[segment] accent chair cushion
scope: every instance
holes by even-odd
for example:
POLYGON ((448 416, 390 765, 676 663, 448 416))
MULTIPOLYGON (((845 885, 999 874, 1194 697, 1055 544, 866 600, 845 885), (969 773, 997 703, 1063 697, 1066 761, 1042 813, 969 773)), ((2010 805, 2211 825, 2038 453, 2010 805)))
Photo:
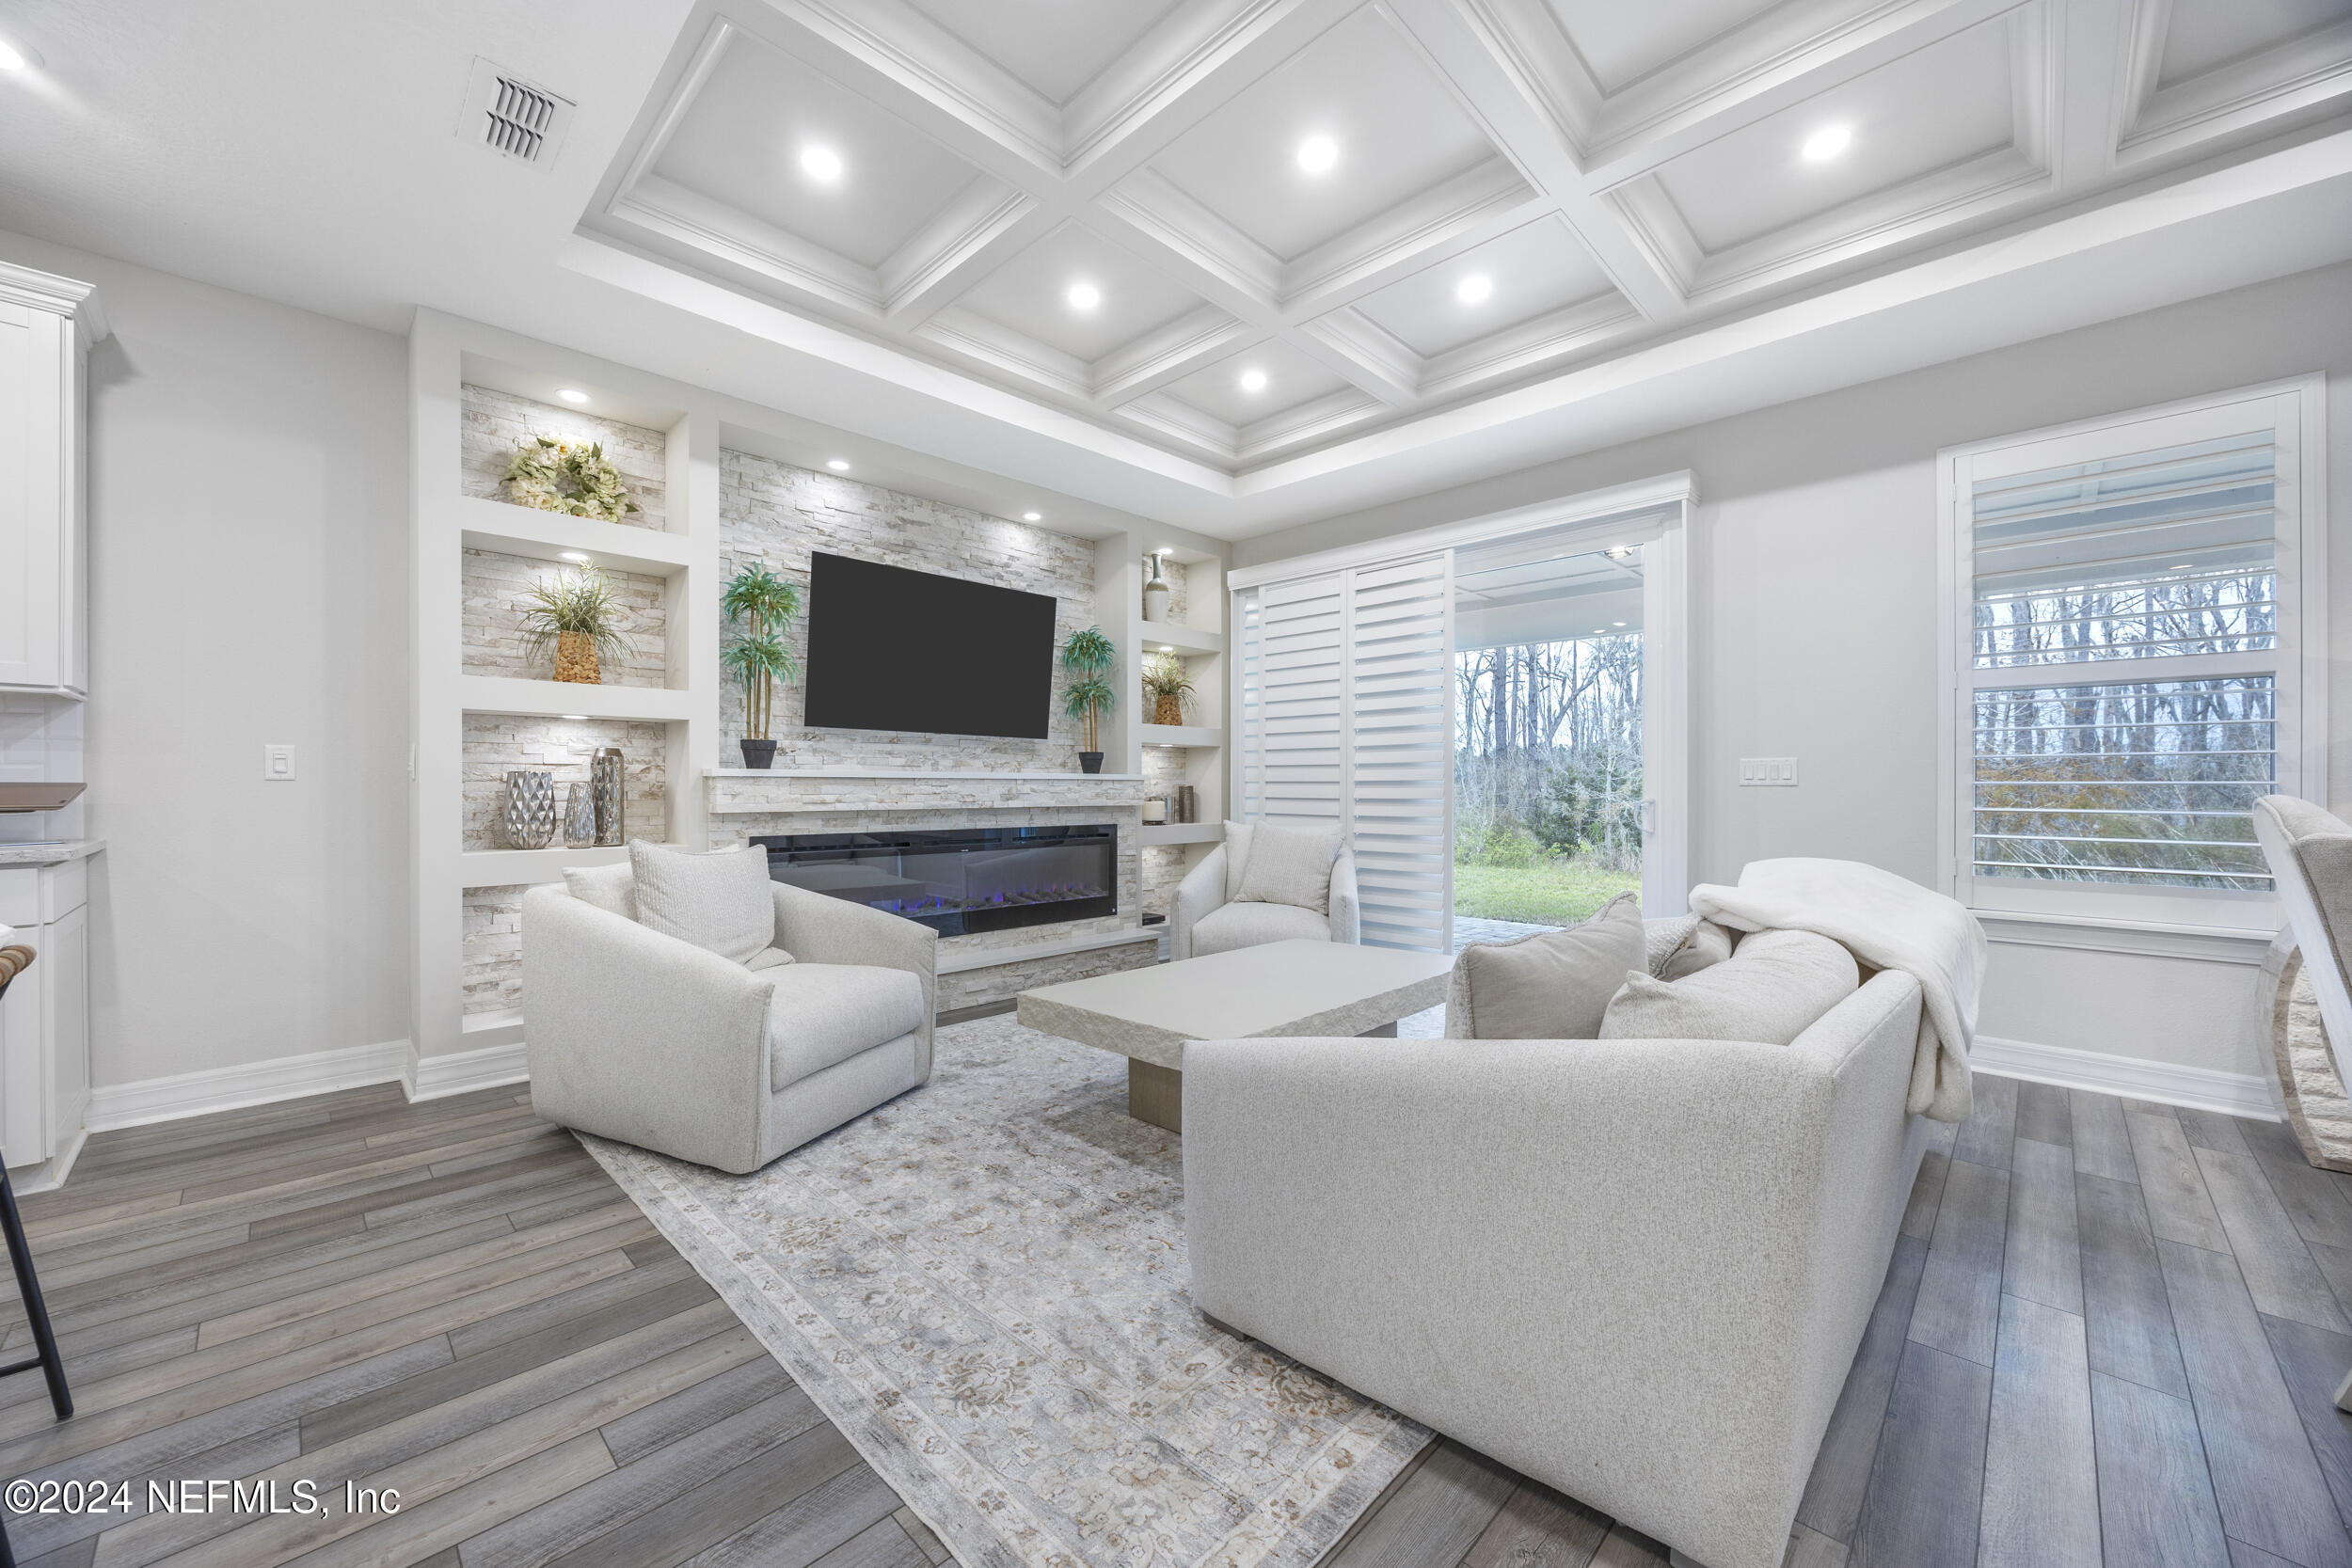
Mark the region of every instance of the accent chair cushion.
POLYGON ((1564 929, 1535 933, 1510 942, 1469 945, 1457 957, 1449 988, 1448 1034, 1473 1038, 1591 1039, 1597 1037, 1611 998, 1632 974, 1645 971, 1645 933, 1636 895, 1621 894, 1582 923, 1564 929))
POLYGON ((766 850, 756 846, 701 854, 689 853, 640 840, 629 845, 639 923, 744 965, 771 948, 775 933, 774 905, 766 850))
POLYGON ((2264 801, 2290 840, 2299 872, 2308 888, 2338 966, 2352 974, 2352 825, 2316 805, 2295 797, 2273 794, 2264 801))
POLYGON ((1331 871, 1343 843, 1338 830, 1304 830, 1273 823, 1255 823, 1237 902, 1259 902, 1286 905, 1326 915, 1328 911, 1331 871))
POLYGON ((1851 952, 1838 942, 1806 930, 1772 930, 1744 935, 1728 958, 1678 980, 1667 981, 1639 973, 1629 974, 1608 1005, 1598 1031, 1599 1038, 1706 1039, 1788 1045, 1859 987, 1859 969, 1851 952))
POLYGON ((878 966, 800 963, 776 971, 767 1023, 772 1092, 922 1027, 924 1002, 921 979, 911 971, 878 966))
POLYGON ((1327 915, 1285 904, 1263 902, 1226 903, 1197 922, 1191 930, 1195 957, 1295 939, 1330 941, 1330 925, 1327 915))
POLYGON ((636 922, 638 917, 635 895, 633 866, 627 862, 603 866, 564 869, 564 875, 566 887, 574 898, 636 922))

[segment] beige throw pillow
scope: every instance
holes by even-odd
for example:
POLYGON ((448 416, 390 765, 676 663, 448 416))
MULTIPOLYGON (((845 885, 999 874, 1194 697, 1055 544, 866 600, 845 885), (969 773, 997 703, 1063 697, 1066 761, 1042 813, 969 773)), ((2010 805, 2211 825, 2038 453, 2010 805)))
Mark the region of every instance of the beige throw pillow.
POLYGON ((1734 934, 1728 928, 1700 917, 1686 939, 1661 965, 1652 970, 1659 979, 1671 982, 1685 978, 1732 957, 1735 944, 1734 934))
POLYGON ((633 866, 627 862, 603 866, 564 869, 564 876, 567 889, 575 898, 632 921, 637 921, 633 866))
POLYGON ((1584 923, 1561 930, 1537 933, 1508 943, 1470 945, 1457 957, 1449 997, 1448 1035, 1459 1037, 1492 1038, 1589 1039, 1597 1037, 1605 1010, 1630 971, 1640 971, 1645 963, 1645 929, 1636 895, 1621 894, 1584 923))
POLYGON ((1227 820, 1224 825, 1225 833, 1224 842, 1226 881, 1223 895, 1226 903, 1239 900, 1255 828, 1255 823, 1243 823, 1227 820))
POLYGON ((1331 869, 1342 846, 1339 830, 1312 831, 1263 822, 1254 824, 1241 887, 1233 901, 1281 904, 1327 914, 1331 869))
POLYGON ((629 845, 639 923, 743 965, 770 951, 774 936, 774 907, 766 849, 756 846, 699 855, 637 840, 629 845))
POLYGON ((1675 982, 1659 979, 1638 971, 1629 973, 1608 1005, 1597 1033, 1600 1038, 1712 1039, 1788 1045, 1859 986, 1858 967, 1843 945, 1810 931, 1774 930, 1744 935, 1730 957, 1675 982))

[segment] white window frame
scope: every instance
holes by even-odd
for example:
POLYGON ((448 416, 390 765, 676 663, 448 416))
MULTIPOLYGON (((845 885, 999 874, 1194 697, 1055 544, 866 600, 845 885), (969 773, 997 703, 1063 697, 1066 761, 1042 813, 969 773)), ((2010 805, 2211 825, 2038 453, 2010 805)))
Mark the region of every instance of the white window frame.
MULTIPOLYGON (((1234 636, 1240 638, 1246 592, 1274 582, 1358 567, 1375 566, 1527 534, 1560 531, 1562 553, 1622 544, 1644 546, 1644 845, 1642 903, 1647 915, 1679 914, 1687 909, 1691 843, 1688 562, 1687 524, 1696 499, 1696 475, 1683 470, 1608 489, 1567 496, 1534 505, 1228 572, 1234 636)), ((1232 657, 1229 711, 1235 728, 1229 752, 1229 794, 1238 819, 1248 797, 1243 723, 1242 657, 1232 657)), ((1447 907, 1451 909, 1451 869, 1448 865, 1447 907)))
POLYGON ((1973 485, 1979 481, 2141 451, 2217 436, 2268 429, 2277 451, 2278 646, 2274 654, 2215 656, 2224 661, 2275 670, 2279 791, 2325 804, 2327 798, 2328 610, 2325 376, 2312 374, 1946 449, 1937 460, 1939 538, 1939 880, 1955 898, 1980 913, 2017 920, 2270 934, 2282 921, 2276 894, 2247 890, 2164 888, 2127 884, 1974 877, 1974 692, 1979 685, 2083 685, 2163 679, 2161 660, 2090 662, 1980 670, 1974 668, 1973 485))

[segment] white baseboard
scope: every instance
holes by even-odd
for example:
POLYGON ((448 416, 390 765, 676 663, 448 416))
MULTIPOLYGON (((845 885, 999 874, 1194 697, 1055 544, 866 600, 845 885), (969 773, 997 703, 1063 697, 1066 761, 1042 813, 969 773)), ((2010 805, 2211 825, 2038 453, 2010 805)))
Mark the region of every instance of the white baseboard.
POLYGON ((410 1042, 401 1039, 136 1082, 93 1087, 84 1119, 85 1130, 93 1132, 137 1126, 405 1079, 410 1059, 410 1042))
POLYGON ((442 1098, 485 1088, 528 1082, 527 1059, 524 1045, 518 1040, 475 1049, 415 1058, 403 1078, 411 1101, 442 1098))
POLYGON ((2271 1084, 2264 1077, 1979 1035, 1969 1058, 1973 1069, 1995 1075, 2264 1120, 2280 1119, 2271 1084))
POLYGON ((10 1184, 19 1196, 52 1191, 63 1185, 87 1141, 87 1131, 86 1127, 73 1132, 57 1154, 47 1160, 22 1167, 11 1167, 8 1174, 10 1184))

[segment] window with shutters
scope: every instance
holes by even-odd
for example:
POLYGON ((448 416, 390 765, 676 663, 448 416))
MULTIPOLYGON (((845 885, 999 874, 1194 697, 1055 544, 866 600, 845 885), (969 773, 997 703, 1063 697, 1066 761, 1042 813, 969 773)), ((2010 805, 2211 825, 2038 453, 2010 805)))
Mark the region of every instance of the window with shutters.
POLYGON ((2304 717, 2325 711, 2313 697, 2324 676, 2324 575, 2315 573, 2324 490, 2319 479, 2322 386, 2316 377, 1944 452, 1941 475, 1954 574, 1946 657, 1951 674, 1950 867, 1957 894, 1979 909, 2256 926, 2272 881, 2248 816, 2254 799, 2275 791, 2318 796, 2323 753, 2304 717))

